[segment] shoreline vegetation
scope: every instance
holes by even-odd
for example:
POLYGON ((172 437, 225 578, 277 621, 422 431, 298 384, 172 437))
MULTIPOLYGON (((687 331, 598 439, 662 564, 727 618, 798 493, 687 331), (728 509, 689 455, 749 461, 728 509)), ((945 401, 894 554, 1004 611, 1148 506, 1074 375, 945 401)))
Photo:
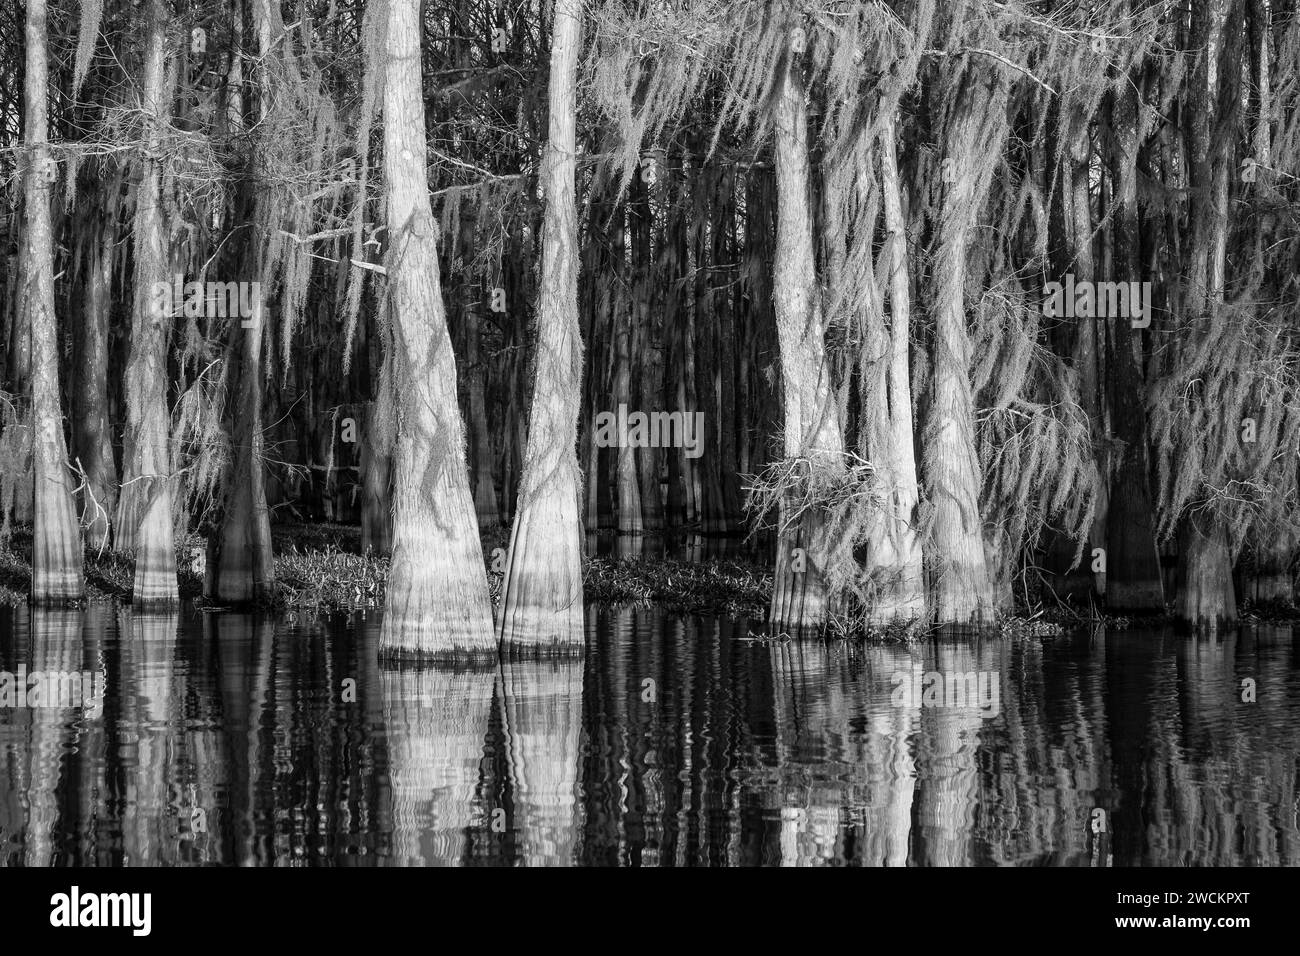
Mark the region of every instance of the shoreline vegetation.
MULTIPOLYGON (((200 611, 259 610, 278 613, 307 612, 332 616, 383 609, 390 558, 362 550, 360 528, 348 524, 274 525, 275 587, 259 601, 223 604, 204 597, 204 539, 193 533, 180 541, 176 556, 179 596, 200 611)), ((613 606, 632 605, 655 606, 670 614, 719 616, 762 621, 771 599, 773 575, 771 567, 743 553, 693 560, 659 554, 622 558, 602 554, 583 559, 584 596, 589 605, 613 606)), ((1163 612, 1133 616, 1105 612, 1104 608, 1075 608, 1047 594, 1018 594, 1014 609, 983 629, 1024 637, 1052 637, 1080 627, 1099 626, 1140 629, 1176 624, 1178 615, 1172 605, 1163 612)), ((135 561, 130 553, 87 549, 84 556, 86 584, 84 603, 132 602, 135 561)), ((31 532, 19 526, 0 552, 0 608, 28 603, 31 582, 31 532)), ((850 609, 833 616, 816 636, 874 641, 907 641, 930 635, 938 626, 917 619, 887 627, 872 626, 850 609)), ((1240 624, 1300 624, 1300 607, 1282 602, 1246 602, 1241 607, 1240 624)), ((508 544, 506 528, 484 531, 482 544, 492 604, 499 612, 503 572, 493 568, 495 550, 508 544)), ((785 640, 793 635, 778 630, 750 635, 757 641, 785 640)))
POLYGON ((27 0, 22 16, 1 17, 0 175, 0 530, 31 529, 11 574, 39 605, 75 605, 90 588, 163 609, 197 595, 213 606, 383 605, 380 649, 400 659, 549 654, 583 647, 586 606, 616 600, 763 611, 767 634, 907 634, 930 625, 1035 631, 1087 620, 1178 622, 1209 631, 1294 605, 1300 542, 1300 163, 1300 19, 1295 2, 973 4, 960 0, 685 0, 670 4, 597 0, 305 3, 27 0), (759 565, 623 560, 674 528, 765 543, 759 565), (287 518, 360 527, 343 542, 285 539, 287 518), (613 561, 582 541, 591 532, 616 541, 613 561))

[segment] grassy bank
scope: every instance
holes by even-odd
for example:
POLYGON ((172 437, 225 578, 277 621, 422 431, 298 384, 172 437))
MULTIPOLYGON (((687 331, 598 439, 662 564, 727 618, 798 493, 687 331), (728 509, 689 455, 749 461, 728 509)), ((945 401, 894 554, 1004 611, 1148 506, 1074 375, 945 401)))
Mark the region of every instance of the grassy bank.
MULTIPOLYGON (((718 614, 763 619, 770 599, 772 570, 745 558, 715 558, 696 562, 667 557, 624 559, 593 557, 583 559, 587 601, 607 605, 652 604, 677 614, 718 614)), ((276 583, 269 609, 329 613, 382 608, 389 565, 388 558, 361 553, 359 530, 347 525, 278 525, 272 530, 276 559, 276 583)), ((1046 637, 1091 624, 1115 628, 1148 627, 1174 623, 1172 615, 1132 619, 1117 615, 1039 604, 1007 617, 999 625, 1004 634, 1026 637, 1046 637)), ((130 554, 86 552, 87 601, 131 600, 134 562, 130 554)), ((25 603, 31 585, 31 533, 20 528, 0 551, 0 605, 25 603)), ((178 577, 181 596, 203 606, 203 540, 193 535, 178 545, 178 577)), ((1283 604, 1253 605, 1248 602, 1241 607, 1241 623, 1300 624, 1298 608, 1283 604)), ((503 573, 492 568, 494 550, 508 545, 508 532, 503 529, 483 536, 483 548, 493 604, 499 602, 503 573)), ((929 629, 915 625, 870 629, 869 637, 888 640, 909 640, 924 635, 929 629)), ((827 628, 831 637, 862 636, 862 625, 845 621, 827 628)))
MULTIPOLYGON (((695 563, 672 559, 617 560, 608 558, 591 558, 583 561, 587 599, 601 604, 652 603, 679 613, 764 614, 771 588, 771 571, 742 560, 714 560, 695 563)), ((361 553, 358 529, 342 525, 300 525, 273 528, 276 580, 270 608, 338 612, 383 607, 389 558, 361 553)), ((88 602, 132 599, 133 557, 128 553, 86 551, 85 566, 88 602)), ((18 529, 0 553, 0 604, 25 603, 31 584, 31 535, 26 529, 18 529)), ((177 551, 180 596, 203 606, 203 541, 195 535, 180 542, 177 551)), ((484 536, 485 563, 494 605, 499 599, 503 572, 492 569, 493 550, 507 546, 506 530, 484 536)))

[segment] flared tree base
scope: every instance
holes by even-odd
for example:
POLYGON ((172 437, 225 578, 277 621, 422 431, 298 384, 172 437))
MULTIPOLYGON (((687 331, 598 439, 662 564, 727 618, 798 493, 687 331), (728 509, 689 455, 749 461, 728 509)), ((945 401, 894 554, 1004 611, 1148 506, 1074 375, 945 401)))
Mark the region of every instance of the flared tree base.
POLYGON ((180 604, 173 533, 170 494, 161 493, 153 497, 135 535, 136 544, 134 578, 131 604, 138 608, 167 608, 180 604))
POLYGON ((497 649, 481 549, 477 538, 449 538, 429 533, 413 533, 395 546, 380 634, 379 651, 384 660, 407 662, 458 662, 496 659, 497 649))
POLYGON ((1211 522, 1207 528, 1198 528, 1190 524, 1184 528, 1181 536, 1183 567, 1182 585, 1177 602, 1177 611, 1180 618, 1197 629, 1214 629, 1234 626, 1238 617, 1232 574, 1232 561, 1225 528, 1218 522, 1211 522))
POLYGON ((536 657, 564 657, 583 654, 585 646, 585 622, 581 551, 581 530, 577 513, 576 485, 556 480, 538 496, 523 505, 513 528, 507 568, 503 582, 499 629, 502 654, 515 660, 536 657))
POLYGON ((823 571, 818 565, 820 551, 810 545, 819 539, 820 530, 811 519, 805 518, 793 532, 780 536, 778 540, 768 624, 771 629, 794 637, 814 637, 820 635, 832 612, 823 571))

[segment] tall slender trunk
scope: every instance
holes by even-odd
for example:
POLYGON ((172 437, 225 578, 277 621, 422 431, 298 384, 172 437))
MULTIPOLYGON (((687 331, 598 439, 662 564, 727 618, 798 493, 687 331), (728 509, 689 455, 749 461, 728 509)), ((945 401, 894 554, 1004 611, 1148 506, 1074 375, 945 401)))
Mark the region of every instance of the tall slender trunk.
POLYGON ((93 233, 86 241, 81 318, 77 338, 77 368, 73 428, 75 454, 84 473, 80 507, 86 546, 99 549, 107 546, 117 498, 117 477, 108 412, 109 327, 111 307, 113 242, 116 229, 116 180, 111 180, 107 208, 98 212, 93 233))
MULTIPOLYGON (((646 414, 662 411, 662 376, 660 344, 655 333, 656 300, 653 279, 655 265, 652 256, 651 234, 653 219, 649 190, 643 178, 638 174, 630 185, 629 217, 631 229, 632 289, 632 350, 637 359, 635 393, 637 397, 636 408, 646 414)), ((636 450, 642 525, 646 531, 660 531, 664 525, 664 513, 660 477, 661 450, 647 443, 636 450)))
MULTIPOLYGON (((1096 273, 1092 244, 1092 208, 1090 188, 1090 169, 1091 146, 1088 118, 1081 109, 1072 118, 1069 143, 1068 200, 1073 274, 1076 284, 1094 281, 1096 273)), ((1100 329, 1095 319, 1085 318, 1078 322, 1073 357, 1078 374, 1082 407, 1088 416, 1099 473, 1108 478, 1110 471, 1109 453, 1103 440, 1106 431, 1107 411, 1102 383, 1104 379, 1104 349, 1099 347, 1100 329)), ((1106 548, 1109 502, 1109 481, 1103 478, 1092 524, 1088 532, 1089 556, 1095 548, 1106 548)), ((1092 572, 1094 589, 1100 595, 1107 594, 1107 571, 1092 572)))
POLYGON ((579 473, 576 450, 577 424, 581 404, 582 346, 578 307, 578 239, 575 188, 576 166, 576 67, 581 35, 582 0, 557 0, 553 25, 549 95, 549 121, 542 251, 542 284, 538 307, 538 343, 523 474, 503 589, 500 638, 507 648, 533 650, 566 645, 582 646, 584 636, 579 473))
POLYGON ((501 522, 493 476, 493 459, 487 409, 487 370, 480 344, 480 317, 471 307, 464 311, 466 325, 466 359, 468 367, 468 399, 473 459, 474 499, 477 518, 481 530, 494 528, 501 522))
MULTIPOLYGON (((669 408, 684 412, 684 368, 682 353, 685 325, 688 320, 682 281, 688 271, 685 216, 683 204, 688 182, 683 174, 684 160, 681 152, 670 152, 662 188, 665 194, 666 216, 663 237, 662 261, 664 266, 663 328, 662 397, 669 408)), ((667 482, 665 509, 665 526, 679 530, 688 523, 687 500, 690 461, 682 448, 672 448, 665 451, 667 482)))
MULTIPOLYGON (((269 599, 274 587, 275 572, 266 495, 264 463, 262 347, 267 334, 264 321, 264 302, 254 304, 255 316, 250 328, 237 321, 230 323, 230 352, 238 383, 233 413, 234 467, 228 476, 220 535, 210 541, 205 592, 209 598, 222 603, 260 603, 269 599)), ((260 56, 264 64, 271 51, 273 27, 279 23, 278 5, 273 7, 269 0, 254 0, 253 7, 260 56)), ((259 71, 258 111, 265 120, 272 91, 269 72, 264 65, 259 71)), ((252 259, 261 272, 261 238, 254 233, 252 259)), ((252 222, 260 221, 256 211, 259 200, 255 195, 247 205, 253 211, 252 222)), ((259 275, 260 288, 271 284, 259 275)))
MULTIPOLYGON (((1110 333, 1106 361, 1109 402, 1115 434, 1123 443, 1112 475, 1106 536, 1106 592, 1108 608, 1124 611, 1163 611, 1164 593, 1153 522, 1153 507, 1149 481, 1143 372, 1134 357, 1135 346, 1140 355, 1140 333, 1132 329, 1127 315, 1108 319, 1110 333)), ((1139 215, 1136 190, 1138 136, 1135 91, 1128 91, 1123 99, 1116 124, 1119 143, 1115 175, 1114 278, 1122 282, 1139 281, 1142 273, 1139 250, 1139 215)))
MULTIPOLYGON (((1209 335, 1211 325, 1228 320, 1220 314, 1225 298, 1228 228, 1228 175, 1235 146, 1235 134, 1228 134, 1222 118, 1238 109, 1242 33, 1241 8, 1229 11, 1227 0, 1205 0, 1194 5, 1194 31, 1202 50, 1201 66, 1194 74, 1191 109, 1193 117, 1193 153, 1191 166, 1193 194, 1206 197, 1195 205, 1187 301, 1190 313, 1202 321, 1205 331, 1195 330, 1194 336, 1209 335), (1209 58, 1219 57, 1218 69, 1211 73, 1209 58)), ((1180 528, 1182 571, 1177 604, 1179 616, 1196 626, 1215 627, 1234 623, 1237 615, 1227 520, 1214 504, 1198 515, 1184 517, 1180 528)))
POLYGON ((885 511, 890 526, 880 540, 876 561, 887 572, 874 613, 876 621, 910 620, 924 616, 925 604, 922 550, 915 528, 915 511, 920 497, 915 456, 909 358, 911 286, 907 265, 906 230, 891 118, 880 139, 881 176, 889 269, 889 308, 887 402, 889 436, 886 471, 889 477, 889 497, 885 511))
POLYGON ((945 143, 944 158, 952 161, 953 179, 943 194, 935 269, 935 331, 931 398, 925 438, 926 488, 934 509, 932 542, 932 607, 939 623, 987 623, 995 617, 994 599, 983 537, 979 499, 981 476, 974 438, 974 397, 969 376, 970 348, 965 308, 967 242, 987 189, 992 160, 998 154, 1007 129, 1004 115, 1005 89, 997 78, 987 80, 968 75, 968 85, 960 95, 945 143))
MULTIPOLYGON (((680 312, 680 331, 677 358, 681 374, 678 385, 677 408, 687 415, 692 415, 705 410, 697 373, 697 344, 702 317, 699 297, 692 293, 685 277, 697 275, 702 266, 689 237, 689 228, 683 228, 682 253, 683 307, 680 312)), ((683 468, 686 520, 688 524, 702 523, 704 518, 703 469, 698 458, 687 457, 682 450, 677 457, 683 468)), ((690 190, 699 190, 701 175, 697 165, 688 181, 690 190)))
POLYGON ((209 598, 222 603, 260 603, 270 598, 274 585, 274 562, 271 541, 263 462, 262 395, 261 351, 264 332, 260 321, 255 328, 242 329, 236 320, 231 337, 231 353, 237 372, 236 379, 233 438, 235 447, 233 467, 228 475, 221 530, 210 542, 205 593, 209 598))
POLYGON ((420 0, 391 0, 387 13, 385 86, 383 98, 384 152, 393 379, 397 427, 394 454, 393 554, 380 641, 380 653, 429 657, 494 653, 492 610, 466 465, 465 440, 456 391, 456 366, 442 299, 437 252, 437 226, 432 214, 427 183, 426 134, 422 88, 420 0))
POLYGON ((161 192, 161 126, 165 123, 164 69, 166 14, 160 0, 146 0, 146 42, 142 90, 146 137, 141 179, 137 189, 134 228, 134 293, 130 353, 126 371, 127 422, 124 443, 123 483, 116 524, 116 547, 135 550, 134 604, 169 604, 178 600, 173 525, 173 486, 169 448, 170 425, 167 390, 167 352, 172 315, 153 290, 155 283, 168 283, 161 192))
POLYGON ((59 386, 59 355, 54 299, 54 270, 50 202, 55 166, 48 144, 46 0, 28 0, 26 21, 25 138, 30 162, 25 178, 24 295, 31 333, 32 444, 34 464, 34 511, 32 600, 37 604, 55 604, 79 599, 83 594, 82 549, 69 478, 59 386))
POLYGON ((718 331, 718 363, 717 367, 719 416, 716 430, 717 442, 710 446, 713 450, 709 460, 716 461, 720 495, 716 520, 716 530, 727 532, 736 527, 741 510, 741 501, 737 444, 738 427, 737 348, 744 340, 737 335, 736 280, 736 208, 734 167, 728 166, 721 171, 718 215, 714 217, 714 266, 720 273, 713 299, 718 331))
MULTIPOLYGON (((632 338, 635 307, 627 292, 626 244, 628 235, 625 204, 620 201, 614 209, 610 230, 613 261, 614 290, 610 296, 611 310, 611 326, 615 329, 613 390, 614 414, 625 408, 628 416, 634 411, 632 385, 632 338)), ((640 534, 643 530, 639 476, 637 469, 637 450, 621 437, 614 452, 616 460, 618 533, 623 534, 640 534)))
MULTIPOLYGON (((837 471, 843 468, 843 438, 825 350, 823 320, 815 266, 806 95, 800 58, 792 55, 786 61, 779 83, 775 125, 775 154, 778 192, 777 235, 773 294, 779 342, 784 403, 784 456, 807 459, 811 468, 837 471)), ((773 627, 808 628, 822 624, 829 612, 823 566, 828 550, 823 522, 813 510, 778 536, 770 622, 773 627)), ((780 504, 782 527, 786 524, 787 501, 780 504)))

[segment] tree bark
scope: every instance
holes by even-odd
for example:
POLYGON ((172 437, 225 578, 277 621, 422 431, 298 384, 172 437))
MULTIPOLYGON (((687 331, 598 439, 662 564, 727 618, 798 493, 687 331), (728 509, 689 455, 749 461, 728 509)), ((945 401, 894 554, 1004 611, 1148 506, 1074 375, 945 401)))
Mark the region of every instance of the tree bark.
POLYGON ((879 623, 919 619, 925 612, 925 601, 922 550, 915 528, 919 489, 915 455, 909 358, 911 285, 908 273, 906 231, 891 119, 881 136, 881 169, 889 274, 889 310, 887 394, 889 445, 885 458, 889 486, 886 507, 887 527, 879 540, 875 562, 886 574, 872 618, 879 623))
POLYGON ((390 555, 392 543, 391 510, 391 453, 389 444, 376 421, 376 402, 366 404, 366 412, 361 439, 361 479, 362 483, 361 544, 363 551, 385 556, 390 555))
MULTIPOLYGON (((244 328, 239 320, 231 323, 229 356, 238 376, 233 415, 234 468, 227 476, 222 525, 218 536, 211 540, 204 594, 216 602, 234 604, 267 602, 273 593, 275 577, 264 469, 262 345, 267 334, 264 325, 264 302, 257 302, 252 328, 244 328)), ((279 24, 279 10, 267 0, 254 0, 254 20, 262 63, 271 54, 272 29, 279 24)), ((259 113, 265 118, 272 92, 269 72, 264 65, 259 71, 259 113)), ((261 273, 261 238, 254 233, 252 257, 261 273)), ((248 206, 253 211, 252 222, 260 222, 256 210, 259 200, 255 194, 248 206)), ((262 281, 261 287, 270 288, 270 282, 262 281)))
POLYGON ((990 623, 995 616, 992 588, 985 554, 979 498, 982 478, 974 440, 974 398, 969 377, 970 347, 965 310, 967 240, 987 188, 987 175, 980 176, 980 166, 987 166, 989 151, 996 156, 1005 128, 1005 119, 997 114, 1006 92, 988 87, 991 81, 969 77, 970 85, 962 95, 946 139, 944 157, 952 162, 953 182, 944 189, 935 269, 935 330, 931 401, 925 437, 926 487, 935 510, 932 534, 932 607, 939 623, 990 623), (989 144, 982 126, 991 119, 998 128, 989 144))
MULTIPOLYGON (((624 250, 627 236, 626 205, 620 201, 615 207, 611 224, 611 245, 614 257, 612 265, 614 289, 610 296, 611 310, 611 326, 615 329, 613 390, 614 408, 610 410, 617 416, 620 407, 625 407, 629 416, 635 409, 632 390, 632 325, 634 321, 634 305, 627 292, 627 269, 624 250)), ((612 450, 615 457, 618 531, 620 535, 641 534, 643 530, 639 477, 637 467, 637 449, 620 439, 618 447, 612 450)))
POLYGON ((1185 521, 1181 536, 1180 553, 1183 564, 1182 585, 1177 602, 1178 615, 1195 626, 1213 629, 1234 624, 1238 615, 1232 577, 1232 560, 1225 526, 1220 520, 1212 519, 1203 528, 1194 520, 1185 521))
POLYGON ((32 441, 34 470, 34 510, 32 600, 37 606, 79 600, 84 592, 82 573, 83 554, 69 478, 59 384, 59 354, 54 299, 54 272, 50 198, 55 168, 48 144, 47 8, 45 0, 28 0, 26 21, 25 104, 25 138, 29 162, 25 182, 24 291, 31 332, 32 441))
POLYGON ((422 657, 494 654, 492 610, 466 465, 465 440, 456 391, 456 366, 442 299, 437 252, 437 226, 430 207, 426 167, 426 136, 422 87, 419 0, 391 0, 387 13, 385 82, 383 104, 390 310, 394 396, 397 423, 394 456, 393 554, 380 639, 381 654, 422 657))
POLYGON ((576 166, 576 67, 580 44, 582 0, 557 0, 553 22, 542 256, 542 284, 538 306, 538 344, 522 480, 503 589, 501 641, 513 653, 583 645, 583 587, 581 561, 580 482, 576 445, 581 400, 582 346, 578 307, 578 238, 575 188, 576 166))
POLYGON ((161 195, 161 127, 165 121, 164 78, 164 52, 166 16, 160 0, 146 0, 147 28, 142 93, 147 138, 137 192, 134 226, 134 296, 130 354, 126 370, 127 423, 124 444, 124 473, 116 526, 116 547, 135 551, 133 603, 144 605, 178 602, 173 521, 173 482, 169 449, 170 425, 167 390, 167 352, 172 315, 153 292, 154 283, 168 283, 161 195))
POLYGON ((101 209, 94 221, 94 232, 86 241, 81 320, 77 340, 77 369, 73 429, 75 453, 84 473, 80 504, 80 513, 87 547, 102 549, 110 543, 111 517, 116 507, 118 480, 108 413, 109 325, 111 311, 113 242, 116 225, 115 194, 119 184, 113 179, 107 209, 101 209))
POLYGON ((487 367, 484 361, 480 341, 480 318, 472 308, 467 308, 465 312, 467 348, 466 359, 468 366, 468 399, 474 466, 473 470, 475 510, 480 529, 493 529, 501 522, 493 476, 493 459, 487 409, 487 367))
MULTIPOLYGON (((812 468, 842 470, 843 439, 825 351, 823 319, 817 285, 811 208, 806 96, 799 57, 789 56, 779 82, 775 127, 778 198, 774 298, 779 343, 784 403, 784 453, 787 459, 806 458, 812 468)), ((828 551, 823 522, 811 511, 778 537, 770 623, 774 628, 813 629, 825 621, 829 609, 822 563, 828 551)), ((788 504, 783 500, 780 507, 782 527, 788 504)))
MULTIPOLYGON (((1109 318, 1110 335, 1106 366, 1114 431, 1123 444, 1111 483, 1106 539, 1106 606, 1117 611, 1161 611, 1164 607, 1164 592, 1153 522, 1153 503, 1149 484, 1145 409, 1142 398, 1144 387, 1142 371, 1134 357, 1135 343, 1140 353, 1140 333, 1135 333, 1127 316, 1109 318)), ((1138 210, 1136 190, 1137 158, 1136 100, 1130 96, 1118 123, 1119 144, 1115 185, 1114 266, 1119 282, 1138 281, 1141 277, 1138 210)))

